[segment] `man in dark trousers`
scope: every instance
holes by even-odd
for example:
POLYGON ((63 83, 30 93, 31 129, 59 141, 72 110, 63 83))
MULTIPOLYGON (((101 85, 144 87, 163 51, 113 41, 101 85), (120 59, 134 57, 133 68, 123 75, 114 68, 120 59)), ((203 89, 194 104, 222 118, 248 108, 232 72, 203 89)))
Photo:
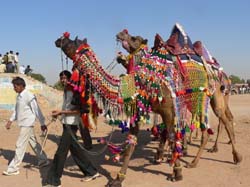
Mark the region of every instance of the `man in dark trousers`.
POLYGON ((57 187, 61 186, 61 181, 60 179, 62 175, 65 162, 67 157, 68 151, 70 151, 73 158, 76 163, 84 175, 83 181, 90 181, 100 176, 96 169, 86 155, 84 151, 80 146, 76 140, 77 139, 76 134, 78 127, 80 123, 80 113, 79 106, 72 104, 73 94, 72 87, 68 83, 69 79, 70 81, 71 74, 69 71, 65 70, 59 74, 61 83, 63 84, 64 88, 63 103, 62 110, 58 110, 52 111, 52 116, 56 118, 60 115, 63 126, 63 133, 57 150, 54 157, 51 168, 49 169, 47 178, 46 183, 47 183, 46 187, 57 187))

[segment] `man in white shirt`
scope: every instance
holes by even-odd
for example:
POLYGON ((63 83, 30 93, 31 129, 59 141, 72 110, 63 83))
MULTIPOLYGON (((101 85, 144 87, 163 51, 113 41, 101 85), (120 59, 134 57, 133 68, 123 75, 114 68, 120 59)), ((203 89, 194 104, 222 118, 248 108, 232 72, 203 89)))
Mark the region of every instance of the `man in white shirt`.
POLYGON ((62 110, 58 110, 52 111, 52 116, 56 118, 61 115, 62 119, 63 127, 63 133, 52 163, 47 176, 46 182, 46 186, 42 187, 61 187, 61 178, 63 171, 64 166, 69 150, 71 153, 71 155, 81 171, 84 175, 83 181, 90 181, 95 179, 100 176, 96 169, 93 165, 89 159, 86 155, 85 151, 81 148, 78 142, 77 143, 76 133, 78 129, 78 125, 80 124, 80 107, 72 103, 73 97, 73 92, 72 88, 68 83, 71 77, 71 72, 65 70, 60 73, 60 80, 64 87, 64 98, 63 103, 62 110))
POLYGON ((21 74, 25 74, 25 69, 24 65, 21 65, 19 68, 19 73, 21 74))
POLYGON ((17 53, 14 55, 14 57, 15 71, 15 73, 19 73, 19 52, 15 52, 17 53))
POLYGON ((26 85, 24 79, 17 77, 12 80, 12 81, 13 86, 16 93, 18 93, 16 103, 15 109, 11 117, 7 123, 6 126, 7 129, 10 129, 12 122, 16 120, 19 127, 20 127, 20 131, 18 139, 16 143, 15 155, 13 159, 8 166, 7 170, 2 173, 5 175, 15 175, 19 174, 19 166, 23 160, 24 156, 28 143, 29 143, 36 155, 38 159, 38 163, 39 167, 43 167, 49 164, 46 154, 42 151, 40 144, 38 143, 34 133, 34 126, 35 120, 37 117, 41 125, 41 130, 46 132, 47 128, 45 124, 45 119, 37 103, 35 96, 24 88, 26 85))

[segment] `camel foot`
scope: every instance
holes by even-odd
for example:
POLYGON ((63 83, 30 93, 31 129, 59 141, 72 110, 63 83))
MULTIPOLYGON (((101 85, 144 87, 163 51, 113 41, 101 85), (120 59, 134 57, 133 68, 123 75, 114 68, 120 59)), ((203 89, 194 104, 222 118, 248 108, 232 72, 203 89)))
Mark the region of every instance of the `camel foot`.
POLYGON ((208 150, 208 152, 213 153, 219 152, 218 151, 218 147, 217 146, 213 146, 212 148, 208 150))
POLYGON ((154 158, 153 161, 153 163, 157 165, 162 163, 163 161, 164 163, 164 159, 162 158, 156 159, 158 158, 154 158))
POLYGON ((172 175, 167 177, 167 180, 174 182, 181 181, 183 179, 182 172, 182 168, 180 167, 174 167, 174 170, 172 175))
POLYGON ((183 153, 182 151, 183 156, 187 156, 188 154, 188 153, 187 149, 183 149, 183 153))
POLYGON ((178 176, 175 176, 174 175, 167 177, 167 180, 170 181, 175 182, 183 180, 183 176, 182 175, 178 176))
POLYGON ((193 162, 189 163, 187 163, 186 166, 186 168, 196 168, 197 167, 197 163, 193 162))
POLYGON ((122 181, 115 179, 116 180, 109 181, 108 184, 105 185, 105 187, 122 187, 122 181))
POLYGON ((242 160, 242 158, 243 160, 242 155, 235 151, 234 153, 233 151, 233 159, 235 164, 239 164, 242 160))

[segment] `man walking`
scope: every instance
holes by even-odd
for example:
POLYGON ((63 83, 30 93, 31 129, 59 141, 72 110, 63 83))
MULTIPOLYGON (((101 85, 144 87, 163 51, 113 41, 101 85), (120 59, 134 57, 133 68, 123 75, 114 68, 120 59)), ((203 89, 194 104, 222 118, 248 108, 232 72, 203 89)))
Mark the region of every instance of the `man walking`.
POLYGON ((13 121, 17 120, 17 123, 20 128, 20 132, 16 144, 15 156, 8 166, 7 170, 2 173, 8 176, 15 175, 19 174, 19 166, 23 160, 24 156, 28 143, 29 143, 36 155, 38 159, 38 163, 39 167, 43 167, 49 164, 46 154, 42 150, 41 152, 41 147, 36 138, 34 132, 34 126, 35 120, 37 117, 41 125, 41 130, 46 132, 47 128, 44 123, 45 119, 37 103, 35 96, 31 93, 25 89, 26 85, 25 80, 19 77, 15 77, 12 81, 13 86, 15 91, 18 95, 17 96, 15 109, 9 121, 7 122, 6 127, 9 130, 13 121))
POLYGON ((52 111, 52 116, 56 118, 61 115, 61 120, 63 124, 63 131, 59 145, 54 157, 51 168, 48 172, 46 183, 47 183, 46 187, 58 187, 62 184, 60 179, 62 175, 65 162, 69 151, 70 151, 73 158, 76 163, 82 172, 83 172, 84 176, 83 181, 90 181, 100 176, 96 169, 88 158, 85 154, 84 150, 82 150, 76 139, 76 133, 78 129, 78 125, 80 124, 80 111, 79 106, 73 104, 72 100, 73 98, 73 94, 72 87, 68 83, 71 77, 71 73, 65 69, 59 74, 61 83, 63 84, 64 88, 63 103, 62 110, 58 110, 52 111))

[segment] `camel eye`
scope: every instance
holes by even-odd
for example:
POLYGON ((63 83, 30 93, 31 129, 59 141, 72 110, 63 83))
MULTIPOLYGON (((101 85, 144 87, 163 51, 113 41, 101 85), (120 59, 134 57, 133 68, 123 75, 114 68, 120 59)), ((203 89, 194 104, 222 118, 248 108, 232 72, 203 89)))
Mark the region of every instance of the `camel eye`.
POLYGON ((134 41, 137 39, 135 37, 131 37, 131 40, 134 41))

